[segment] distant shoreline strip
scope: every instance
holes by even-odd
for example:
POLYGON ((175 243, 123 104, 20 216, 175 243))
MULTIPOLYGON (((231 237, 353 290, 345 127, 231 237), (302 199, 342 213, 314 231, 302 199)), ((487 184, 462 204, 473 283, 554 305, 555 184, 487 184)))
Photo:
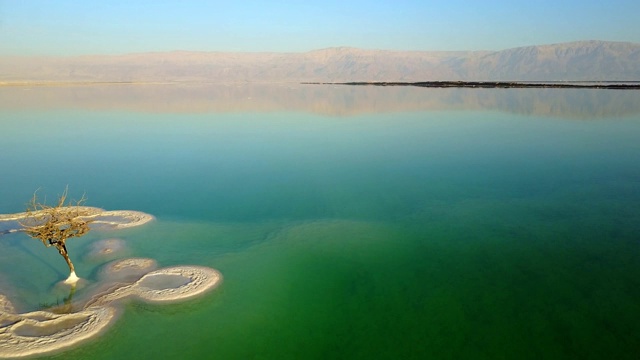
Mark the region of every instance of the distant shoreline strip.
POLYGON ((514 82, 492 81, 428 81, 426 82, 306 82, 301 84, 332 85, 373 86, 411 86, 433 88, 570 88, 593 89, 640 90, 640 81, 621 82, 577 82, 573 83, 569 82, 514 82))
POLYGON ((436 81, 414 82, 293 82, 259 82, 255 83, 247 82, 236 83, 232 82, 217 83, 213 82, 198 82, 168 81, 164 82, 124 81, 108 81, 68 82, 62 81, 56 82, 36 81, 32 82, 26 81, 0 81, 0 87, 53 87, 76 86, 109 85, 228 85, 232 84, 253 85, 266 85, 271 84, 276 85, 297 83, 303 85, 339 85, 362 86, 410 86, 430 88, 559 88, 592 89, 635 90, 640 90, 640 81, 550 81, 546 82, 504 81, 436 81))

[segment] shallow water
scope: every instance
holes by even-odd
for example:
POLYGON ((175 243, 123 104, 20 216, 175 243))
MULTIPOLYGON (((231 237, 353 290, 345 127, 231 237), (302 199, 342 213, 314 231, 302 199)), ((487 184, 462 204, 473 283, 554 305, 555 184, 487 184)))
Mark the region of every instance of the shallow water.
MULTIPOLYGON (((52 358, 200 358, 225 359, 374 358, 378 359, 443 358, 635 358, 640 344, 640 166, 640 92, 603 90, 457 89, 291 87, 163 87, 0 88, 0 98, 13 100, 0 111, 0 185, 0 213, 21 212, 35 189, 52 201, 68 184, 72 196, 88 195, 87 205, 113 210, 136 210, 153 214, 158 220, 140 228, 97 232, 67 243, 79 275, 95 284, 107 259, 88 256, 95 242, 112 237, 125 240, 122 256, 152 257, 160 267, 188 264, 214 267, 224 275, 223 285, 201 299, 173 305, 128 304, 116 324, 100 338, 52 358)), ((66 277, 66 265, 56 252, 21 234, 0 235, 0 288, 22 312, 62 302, 70 295, 54 284, 66 277)))

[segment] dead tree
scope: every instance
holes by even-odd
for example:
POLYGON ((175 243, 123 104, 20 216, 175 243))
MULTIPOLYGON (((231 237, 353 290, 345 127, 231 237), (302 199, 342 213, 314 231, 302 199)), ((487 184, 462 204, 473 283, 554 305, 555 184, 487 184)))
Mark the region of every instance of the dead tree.
POLYGON ((69 256, 66 244, 66 240, 73 237, 79 237, 84 235, 90 231, 89 223, 92 222, 85 217, 91 214, 85 208, 80 205, 87 199, 83 196, 80 200, 72 202, 67 202, 68 189, 65 189, 64 193, 60 196, 55 206, 49 206, 44 203, 39 203, 35 192, 27 207, 27 214, 25 218, 19 221, 23 231, 29 236, 39 240, 47 247, 55 247, 66 262, 70 271, 69 277, 65 282, 71 284, 75 284, 79 278, 76 275, 74 266, 69 256))

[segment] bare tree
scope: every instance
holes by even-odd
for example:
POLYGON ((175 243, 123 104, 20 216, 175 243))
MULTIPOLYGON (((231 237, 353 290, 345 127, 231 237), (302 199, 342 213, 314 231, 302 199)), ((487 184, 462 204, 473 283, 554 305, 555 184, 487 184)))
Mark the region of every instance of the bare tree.
POLYGON ((47 247, 55 247, 66 262, 70 270, 70 274, 65 283, 74 284, 78 281, 74 266, 69 256, 66 244, 66 240, 73 237, 79 237, 84 235, 90 231, 89 225, 91 221, 85 217, 91 215, 90 208, 81 206, 86 200, 85 195, 78 201, 67 202, 68 188, 59 197, 56 206, 49 206, 44 203, 39 203, 35 192, 27 207, 27 216, 19 222, 22 227, 22 231, 32 238, 38 239, 47 247))

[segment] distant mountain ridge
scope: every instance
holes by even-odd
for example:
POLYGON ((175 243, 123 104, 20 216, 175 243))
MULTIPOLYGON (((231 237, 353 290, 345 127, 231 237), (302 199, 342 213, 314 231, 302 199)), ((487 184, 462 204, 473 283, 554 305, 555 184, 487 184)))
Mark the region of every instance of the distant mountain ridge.
POLYGON ((0 82, 213 82, 217 83, 244 82, 262 83, 269 82, 410 81, 455 80, 478 81, 640 81, 640 43, 597 41, 579 41, 567 43, 521 47, 498 51, 403 51, 369 50, 345 47, 321 49, 302 53, 280 53, 270 52, 250 53, 181 51, 142 53, 121 55, 93 55, 69 57, 34 57, 0 56, 0 82))

